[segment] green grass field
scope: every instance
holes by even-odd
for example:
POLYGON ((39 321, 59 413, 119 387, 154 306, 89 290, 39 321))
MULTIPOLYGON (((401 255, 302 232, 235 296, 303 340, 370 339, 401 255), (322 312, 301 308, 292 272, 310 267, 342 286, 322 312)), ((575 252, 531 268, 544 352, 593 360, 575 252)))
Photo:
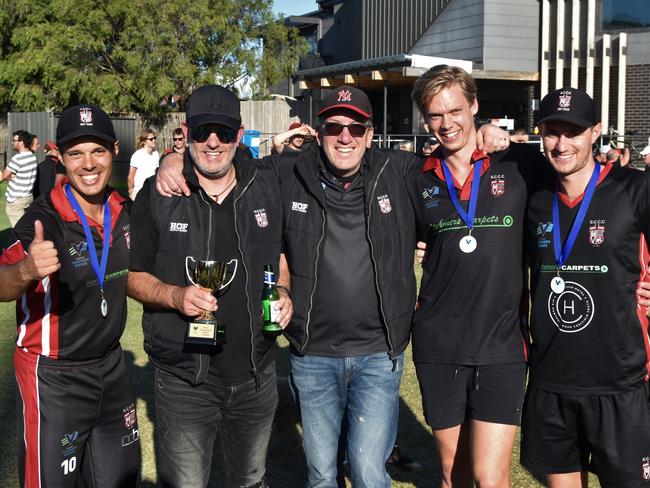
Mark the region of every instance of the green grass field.
MULTIPOLYGON (((437 465, 434 441, 423 419, 420 394, 409 348, 407 352, 404 375, 401 387, 399 442, 402 452, 422 463, 423 469, 418 472, 406 473, 390 468, 395 487, 439 487, 439 469, 437 465)), ((142 487, 156 486, 155 455, 153 445, 154 423, 153 384, 153 368, 142 348, 143 340, 140 324, 141 306, 130 300, 128 321, 122 342, 136 395, 142 451, 142 487)), ((16 464, 15 387, 12 358, 15 335, 15 314, 14 303, 0 303, 0 328, 4 331, 0 336, 0 486, 18 486, 16 464)), ((271 442, 267 467, 267 476, 272 487, 303 487, 306 474, 305 462, 301 442, 300 428, 292 416, 280 414, 280 427, 275 430, 271 442)), ((518 447, 513 455, 513 486, 527 488, 543 486, 518 464, 518 447)), ((0 248, 4 248, 9 235, 8 224, 4 211, 4 185, 0 185, 0 248)), ((281 339, 278 354, 278 372, 286 376, 288 368, 288 343, 281 339)), ((215 459, 210 487, 222 486, 219 473, 219 455, 215 459)), ((279 406, 286 413, 288 401, 285 394, 279 406)), ((591 486, 599 486, 595 481, 591 486)))

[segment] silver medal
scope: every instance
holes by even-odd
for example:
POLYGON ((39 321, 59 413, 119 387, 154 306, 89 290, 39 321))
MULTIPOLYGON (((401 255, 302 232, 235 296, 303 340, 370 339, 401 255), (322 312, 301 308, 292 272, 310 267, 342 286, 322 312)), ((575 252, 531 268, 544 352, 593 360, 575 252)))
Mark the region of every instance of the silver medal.
POLYGON ((106 299, 103 298, 101 302, 101 313, 103 317, 105 317, 107 316, 108 308, 106 299))
POLYGON ((477 247, 477 242, 475 238, 471 235, 463 236, 459 242, 459 246, 462 252, 467 253, 472 253, 477 247))
POLYGON ((561 294, 564 291, 565 287, 565 283, 563 279, 559 276, 555 276, 551 279, 550 286, 552 291, 557 294, 561 294))

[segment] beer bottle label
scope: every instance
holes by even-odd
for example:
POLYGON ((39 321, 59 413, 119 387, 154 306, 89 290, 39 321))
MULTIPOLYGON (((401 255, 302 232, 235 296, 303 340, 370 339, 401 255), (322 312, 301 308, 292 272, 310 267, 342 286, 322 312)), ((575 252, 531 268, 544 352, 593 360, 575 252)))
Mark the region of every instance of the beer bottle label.
POLYGON ((280 311, 275 309, 278 302, 278 300, 263 300, 263 304, 264 322, 267 323, 278 323, 279 319, 279 315, 280 311))

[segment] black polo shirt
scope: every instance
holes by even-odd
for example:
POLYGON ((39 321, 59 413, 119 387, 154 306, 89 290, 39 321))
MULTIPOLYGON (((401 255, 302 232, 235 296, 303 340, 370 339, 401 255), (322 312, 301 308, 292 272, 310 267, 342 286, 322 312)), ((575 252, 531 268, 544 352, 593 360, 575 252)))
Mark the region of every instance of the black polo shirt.
MULTIPOLYGON (((416 216, 419 240, 427 241, 427 250, 413 330, 413 354, 416 362, 474 365, 498 364, 525 360, 525 345, 522 303, 524 299, 524 275, 522 245, 526 201, 530 188, 548 172, 548 165, 539 150, 516 144, 508 153, 496 153, 492 159, 475 151, 472 162, 483 160, 473 234, 477 241, 477 249, 467 254, 459 248, 460 239, 468 235, 468 230, 451 201, 440 162, 442 151, 437 151, 409 175, 407 185, 416 216)), ((454 181, 455 190, 463 208, 467 208, 474 176, 473 169, 464 185, 454 181)))
MULTIPOLYGON (((550 281, 556 274, 553 234, 552 200, 556 187, 555 183, 533 194, 529 203, 527 230, 527 250, 530 257, 532 306, 531 321, 532 338, 530 384, 537 388, 558 393, 594 395, 613 394, 636 388, 647 378, 650 368, 650 339, 648 333, 648 320, 643 307, 637 306, 635 293, 638 281, 647 278, 646 269, 649 259, 647 240, 650 233, 650 174, 605 165, 602 169, 594 195, 571 252, 560 273, 565 282, 564 292, 556 293, 551 290, 550 281)), ((573 202, 560 193, 559 208, 561 239, 564 244, 582 201, 582 195, 573 202)))

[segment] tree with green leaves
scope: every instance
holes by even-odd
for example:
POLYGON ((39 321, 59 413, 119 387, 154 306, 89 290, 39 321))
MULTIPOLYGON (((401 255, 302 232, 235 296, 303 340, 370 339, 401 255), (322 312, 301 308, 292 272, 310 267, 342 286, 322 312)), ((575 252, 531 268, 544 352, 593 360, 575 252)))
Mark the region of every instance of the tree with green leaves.
POLYGON ((71 104, 82 102, 95 103, 110 112, 139 112, 156 116, 165 112, 172 95, 178 99, 180 110, 194 87, 209 83, 231 86, 249 79, 255 93, 263 94, 266 87, 294 72, 298 57, 306 50, 304 39, 272 14, 270 0, 195 0, 191 2, 173 0, 0 0, 0 106, 7 110, 24 111, 59 110, 71 104))

